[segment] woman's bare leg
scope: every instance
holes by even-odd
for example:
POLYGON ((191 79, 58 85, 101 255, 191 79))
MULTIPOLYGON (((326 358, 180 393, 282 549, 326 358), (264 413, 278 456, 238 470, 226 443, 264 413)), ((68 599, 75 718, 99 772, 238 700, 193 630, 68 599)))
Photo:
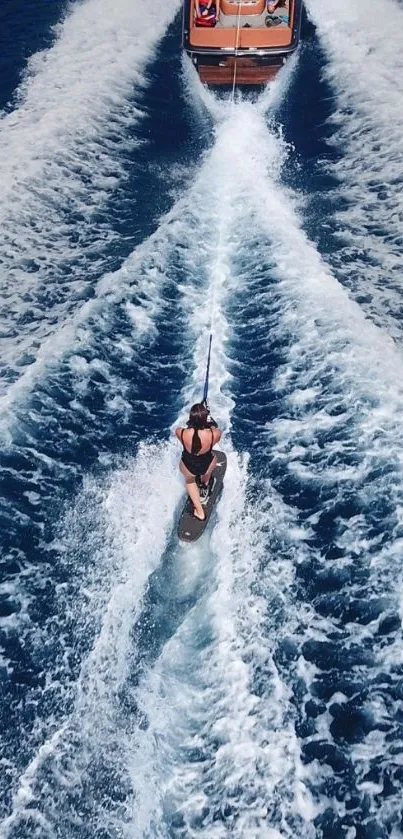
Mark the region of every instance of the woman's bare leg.
POLYGON ((200 496, 195 477, 188 471, 181 461, 179 468, 185 479, 186 489, 195 509, 196 516, 202 521, 205 517, 205 513, 201 503, 200 496))
POLYGON ((206 472, 201 478, 202 483, 207 486, 210 480, 212 473, 215 468, 217 464, 217 460, 215 456, 214 456, 212 461, 206 472))

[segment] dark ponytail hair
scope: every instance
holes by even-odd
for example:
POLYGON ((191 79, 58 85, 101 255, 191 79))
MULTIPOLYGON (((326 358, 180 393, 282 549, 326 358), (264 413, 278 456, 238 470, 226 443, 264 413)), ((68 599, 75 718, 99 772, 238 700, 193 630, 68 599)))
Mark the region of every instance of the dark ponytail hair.
POLYGON ((202 446, 199 436, 197 433, 198 430, 202 430, 208 428, 208 410, 204 403, 196 403, 191 407, 187 426, 194 429, 194 434, 193 434, 191 450, 192 454, 198 454, 202 446))

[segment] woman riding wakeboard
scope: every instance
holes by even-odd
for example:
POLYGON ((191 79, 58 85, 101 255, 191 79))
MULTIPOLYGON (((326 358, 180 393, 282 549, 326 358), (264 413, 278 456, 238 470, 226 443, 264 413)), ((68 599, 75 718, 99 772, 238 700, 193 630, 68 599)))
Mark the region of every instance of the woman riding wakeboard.
POLYGON ((178 427, 175 431, 177 438, 181 441, 183 449, 179 468, 184 477, 188 494, 194 506, 194 516, 202 521, 206 518, 202 505, 207 499, 212 488, 213 482, 212 474, 217 462, 212 450, 214 445, 221 439, 222 433, 214 421, 209 416, 209 411, 205 403, 196 403, 191 407, 186 428, 178 427))

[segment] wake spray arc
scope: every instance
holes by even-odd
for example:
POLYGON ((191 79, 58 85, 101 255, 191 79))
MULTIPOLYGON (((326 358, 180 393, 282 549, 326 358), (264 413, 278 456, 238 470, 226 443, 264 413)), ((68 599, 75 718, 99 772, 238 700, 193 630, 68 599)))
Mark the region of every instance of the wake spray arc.
POLYGON ((212 335, 210 332, 209 341, 209 345, 207 362, 205 380, 204 387, 202 403, 207 405, 208 390, 209 384, 209 377, 210 365, 211 353, 212 339, 212 335))

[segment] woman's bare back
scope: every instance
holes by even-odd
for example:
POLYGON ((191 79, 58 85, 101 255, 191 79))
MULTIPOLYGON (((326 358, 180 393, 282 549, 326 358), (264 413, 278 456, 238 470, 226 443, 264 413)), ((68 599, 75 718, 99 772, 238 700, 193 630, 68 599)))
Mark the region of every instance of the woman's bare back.
MULTIPOLYGON (((201 449, 196 453, 200 455, 207 453, 218 440, 221 435, 217 429, 211 428, 213 429, 206 429, 198 430, 197 434, 201 443, 201 449)), ((195 432, 193 428, 186 428, 183 433, 183 443, 187 451, 191 453, 193 436, 195 432)))

